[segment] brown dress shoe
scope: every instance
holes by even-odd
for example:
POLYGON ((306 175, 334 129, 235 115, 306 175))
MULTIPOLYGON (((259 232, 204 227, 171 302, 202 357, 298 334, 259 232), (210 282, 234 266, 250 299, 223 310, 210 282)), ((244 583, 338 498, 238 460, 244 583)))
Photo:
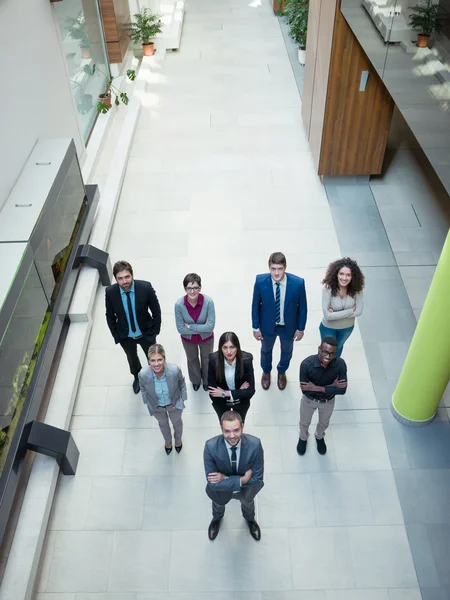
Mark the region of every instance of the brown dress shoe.
POLYGON ((279 372, 278 377, 277 384, 279 389, 283 391, 286 387, 287 383, 286 376, 285 374, 280 374, 279 372))
POLYGON ((270 373, 264 373, 262 374, 261 383, 262 387, 264 390, 268 390, 270 386, 271 382, 271 377, 270 373))

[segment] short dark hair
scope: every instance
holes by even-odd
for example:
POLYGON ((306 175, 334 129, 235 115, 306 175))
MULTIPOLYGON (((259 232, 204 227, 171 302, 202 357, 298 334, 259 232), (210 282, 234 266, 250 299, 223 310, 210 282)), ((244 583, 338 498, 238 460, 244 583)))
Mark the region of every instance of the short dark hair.
POLYGON ((113 272, 114 278, 120 272, 125 270, 130 272, 130 273, 133 277, 133 271, 132 267, 129 262, 122 260, 116 262, 113 267, 113 272))
POLYGON ((197 283, 201 288, 201 277, 196 273, 189 273, 184 277, 183 282, 183 288, 186 288, 189 283, 197 283))
POLYGON ((329 345, 332 346, 337 347, 338 344, 336 338, 331 336, 327 336, 325 337, 324 337, 321 343, 321 345, 324 343, 329 345))
POLYGON ((286 258, 284 254, 280 252, 275 252, 270 255, 268 262, 269 268, 271 264, 276 264, 283 265, 285 268, 287 263, 286 258))
POLYGON ((243 422, 241 415, 236 411, 229 410, 225 412, 221 415, 220 422, 222 426, 224 421, 227 421, 231 422, 235 420, 238 420, 241 426, 243 422))

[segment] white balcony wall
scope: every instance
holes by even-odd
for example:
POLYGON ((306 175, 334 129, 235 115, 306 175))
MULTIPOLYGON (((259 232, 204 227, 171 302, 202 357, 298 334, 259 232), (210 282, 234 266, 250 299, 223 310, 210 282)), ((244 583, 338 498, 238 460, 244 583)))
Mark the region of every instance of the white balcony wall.
POLYGON ((4 203, 15 183, 38 137, 73 137, 80 157, 84 155, 84 144, 79 128, 74 104, 53 13, 54 9, 49 0, 3 0, 0 4, 0 137, 0 209, 4 203))

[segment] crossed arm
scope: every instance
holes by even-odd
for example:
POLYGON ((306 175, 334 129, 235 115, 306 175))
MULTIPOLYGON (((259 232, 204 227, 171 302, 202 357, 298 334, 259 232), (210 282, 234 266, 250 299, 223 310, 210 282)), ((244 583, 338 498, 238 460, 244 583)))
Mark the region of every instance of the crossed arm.
POLYGON ((228 476, 218 471, 216 462, 207 445, 205 445, 204 454, 204 462, 205 474, 208 482, 215 490, 227 492, 234 491, 239 491, 241 487, 248 487, 263 482, 264 470, 264 452, 260 441, 255 458, 252 465, 246 472, 244 476, 234 475, 228 476))

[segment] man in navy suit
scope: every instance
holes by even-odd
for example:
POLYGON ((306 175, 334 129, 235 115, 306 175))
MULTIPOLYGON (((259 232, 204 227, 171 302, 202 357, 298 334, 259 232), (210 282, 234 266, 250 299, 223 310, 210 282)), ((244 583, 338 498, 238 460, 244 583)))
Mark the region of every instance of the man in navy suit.
POLYGON ((302 339, 307 319, 307 304, 304 279, 286 272, 286 257, 280 252, 275 252, 268 258, 269 273, 257 275, 254 287, 252 306, 252 318, 253 334, 256 340, 261 341, 261 367, 263 372, 261 382, 263 389, 269 389, 271 381, 272 359, 272 351, 276 338, 280 337, 281 355, 280 360, 277 366, 278 374, 277 384, 280 390, 284 390, 286 386, 286 372, 289 366, 293 350, 293 343, 302 339))
POLYGON ((261 441, 257 437, 242 433, 244 428, 240 414, 231 410, 225 412, 221 418, 222 435, 217 436, 207 441, 204 450, 204 467, 207 480, 206 493, 212 501, 213 518, 208 529, 208 536, 212 542, 218 535, 222 518, 225 512, 225 505, 233 498, 240 501, 243 516, 247 522, 251 536, 258 542, 261 538, 261 531, 255 519, 254 498, 264 485, 264 455, 261 441))
POLYGON ((121 345, 127 357, 131 373, 134 377, 133 389, 136 394, 140 391, 138 375, 141 369, 141 364, 137 352, 137 344, 141 346, 147 357, 150 346, 154 344, 161 327, 161 309, 155 292, 150 282, 139 280, 134 280, 132 267, 127 261, 119 261, 114 264, 113 273, 117 283, 107 287, 105 291, 106 317, 107 323, 116 344, 121 345))

